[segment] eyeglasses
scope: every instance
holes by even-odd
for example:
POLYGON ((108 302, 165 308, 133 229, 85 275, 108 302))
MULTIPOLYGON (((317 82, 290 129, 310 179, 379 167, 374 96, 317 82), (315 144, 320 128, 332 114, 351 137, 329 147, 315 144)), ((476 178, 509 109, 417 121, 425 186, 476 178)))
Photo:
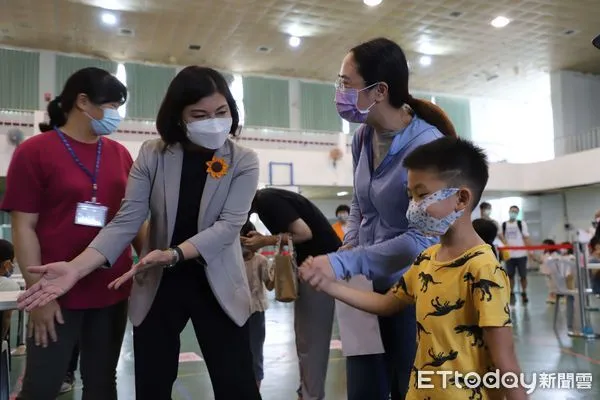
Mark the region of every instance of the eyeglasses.
POLYGON ((342 77, 338 77, 335 81, 335 89, 338 90, 344 90, 346 89, 343 78, 342 77))
POLYGON ((362 89, 353 88, 351 87, 347 87, 345 83, 344 82, 344 78, 342 77, 338 77, 335 81, 335 89, 339 91, 354 90, 355 90, 359 92, 366 90, 368 90, 374 87, 380 83, 379 81, 375 83, 362 88, 362 89))

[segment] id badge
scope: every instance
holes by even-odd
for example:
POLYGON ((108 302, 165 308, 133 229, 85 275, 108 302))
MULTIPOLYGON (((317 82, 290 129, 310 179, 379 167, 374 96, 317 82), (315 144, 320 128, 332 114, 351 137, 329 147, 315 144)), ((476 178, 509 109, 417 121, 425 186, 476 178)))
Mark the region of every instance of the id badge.
POLYGON ((107 207, 101 205, 96 203, 87 202, 83 203, 78 203, 75 216, 75 224, 84 226, 97 227, 101 228, 105 226, 107 213, 107 207))

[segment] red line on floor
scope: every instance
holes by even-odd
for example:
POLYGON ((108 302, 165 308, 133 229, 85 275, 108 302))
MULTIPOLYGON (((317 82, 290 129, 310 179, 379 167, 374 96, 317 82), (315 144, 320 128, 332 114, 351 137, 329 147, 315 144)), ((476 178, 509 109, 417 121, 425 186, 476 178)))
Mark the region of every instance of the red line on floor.
POLYGON ((598 365, 600 365, 600 360, 599 360, 592 358, 580 353, 578 353, 566 348, 561 348, 561 352, 585 360, 590 363, 598 365))

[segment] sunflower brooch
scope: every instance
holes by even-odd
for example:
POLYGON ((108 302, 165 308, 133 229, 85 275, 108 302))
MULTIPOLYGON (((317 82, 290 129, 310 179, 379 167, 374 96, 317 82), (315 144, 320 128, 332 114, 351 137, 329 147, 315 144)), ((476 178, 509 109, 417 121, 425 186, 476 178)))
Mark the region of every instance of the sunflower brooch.
POLYGON ((211 177, 215 179, 219 179, 226 175, 228 171, 229 166, 224 159, 219 157, 213 156, 212 160, 211 160, 206 163, 208 168, 207 167, 207 172, 211 177))

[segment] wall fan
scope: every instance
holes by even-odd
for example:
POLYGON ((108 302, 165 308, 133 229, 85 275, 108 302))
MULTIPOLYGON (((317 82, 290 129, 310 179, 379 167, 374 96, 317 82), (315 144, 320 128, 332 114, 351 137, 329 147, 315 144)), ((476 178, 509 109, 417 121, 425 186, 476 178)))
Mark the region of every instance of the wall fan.
POLYGON ((20 145, 23 141, 24 139, 24 134, 20 129, 16 128, 11 128, 7 133, 7 139, 9 144, 16 147, 20 145))

